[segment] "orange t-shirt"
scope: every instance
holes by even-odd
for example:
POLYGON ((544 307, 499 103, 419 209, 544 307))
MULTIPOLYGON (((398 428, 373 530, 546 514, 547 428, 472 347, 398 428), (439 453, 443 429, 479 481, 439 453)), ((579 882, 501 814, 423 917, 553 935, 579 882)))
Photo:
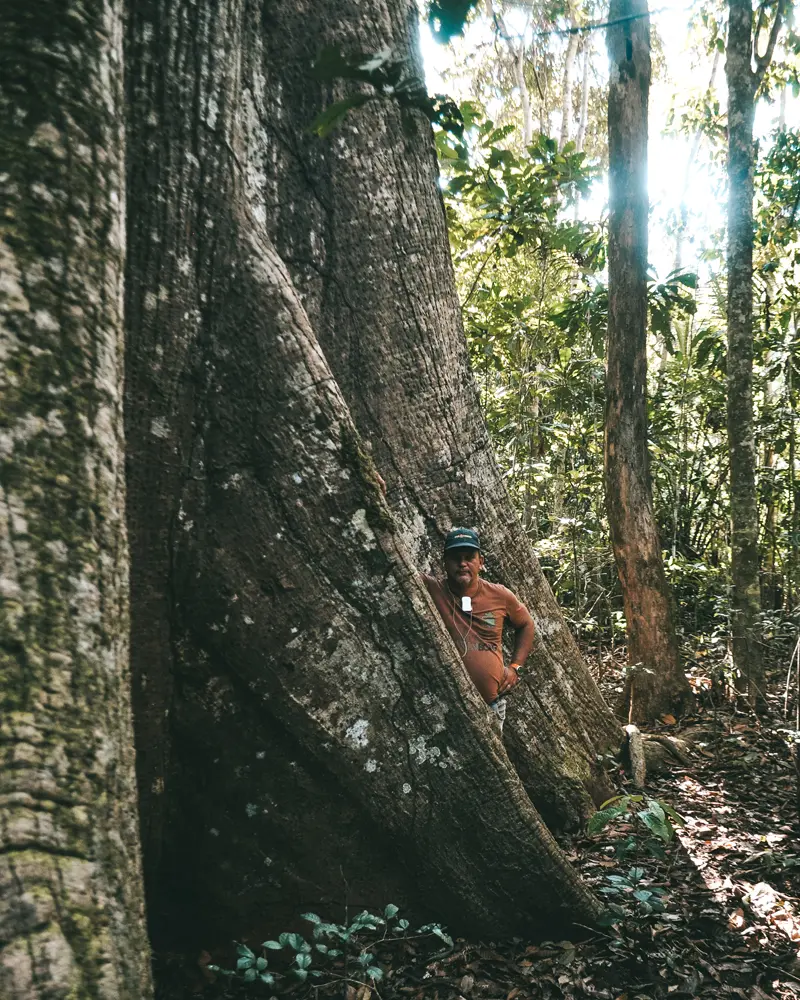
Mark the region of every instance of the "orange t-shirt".
POLYGON ((509 589, 481 579, 476 593, 471 595, 472 612, 461 611, 461 599, 451 594, 446 583, 422 573, 423 580, 452 638, 470 676, 480 693, 488 703, 496 700, 504 672, 502 641, 503 626, 506 618, 516 629, 533 622, 527 609, 509 589))

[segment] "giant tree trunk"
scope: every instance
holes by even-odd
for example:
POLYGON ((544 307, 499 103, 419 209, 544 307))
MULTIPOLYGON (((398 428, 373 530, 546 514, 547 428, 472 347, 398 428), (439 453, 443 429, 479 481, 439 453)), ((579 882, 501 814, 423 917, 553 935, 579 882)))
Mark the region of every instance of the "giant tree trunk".
MULTIPOLYGON (((534 809, 409 559, 407 540, 384 502, 372 463, 316 338, 320 317, 316 300, 295 283, 263 225, 275 210, 276 162, 303 136, 289 112, 298 78, 276 90, 274 55, 288 3, 228 1, 190 8, 176 0, 136 0, 129 23, 130 82, 129 189, 132 213, 128 275, 128 402, 130 521, 136 582, 133 625, 146 857, 158 940, 175 939, 176 915, 182 905, 181 933, 197 935, 199 920, 220 939, 285 920, 311 902, 336 916, 347 893, 351 906, 393 901, 498 935, 594 918, 599 906, 582 887, 534 809), (139 576, 139 567, 155 555, 160 561, 139 576)), ((426 153, 412 161, 406 205, 385 205, 395 211, 412 211, 421 179, 433 181, 426 119, 391 108, 378 117, 386 131, 373 154, 392 169, 397 140, 426 153)), ((286 193, 280 199, 299 256, 312 236, 301 203, 286 193)), ((370 206, 354 200, 348 209, 353 238, 371 246, 370 206)), ((312 55, 322 41, 315 7, 298 26, 312 55)), ((326 180, 320 161, 309 164, 307 197, 323 195, 326 180)), ((374 236, 378 262, 384 234, 374 236)), ((308 62, 291 70, 308 76, 308 62)))
POLYGON ((143 912, 128 668, 128 556, 124 517, 124 469, 122 419, 122 279, 124 248, 124 174, 122 128, 122 3, 115 0, 4 1, 0 11, 0 403, 0 996, 5 1000, 145 1000, 150 994, 149 959, 143 912))
POLYGON ((608 20, 628 19, 609 28, 607 37, 610 65, 608 120, 609 162, 609 311, 607 348, 605 442, 605 488, 613 550, 621 583, 626 620, 630 670, 625 693, 630 719, 644 722, 664 712, 680 713, 691 692, 682 670, 653 508, 647 444, 647 361, 646 354, 647 298, 646 284, 648 229, 647 165, 648 106, 650 79, 650 40, 649 17, 630 18, 647 13, 647 0, 613 0, 608 20))
POLYGON ((533 553, 498 472, 469 365, 449 251, 432 139, 429 130, 406 132, 407 113, 386 102, 354 115, 326 142, 309 136, 307 126, 331 95, 312 80, 307 67, 323 44, 338 44, 346 50, 379 51, 388 45, 418 67, 415 5, 407 0, 370 0, 371 15, 354 0, 309 0, 271 5, 277 28, 267 39, 270 112, 263 115, 274 156, 266 163, 267 221, 276 247, 292 272, 329 363, 388 488, 387 497, 416 565, 426 569, 438 567, 444 532, 455 523, 478 525, 486 545, 489 575, 517 591, 537 620, 537 642, 530 660, 530 678, 511 699, 506 746, 527 789, 550 823, 575 826, 592 809, 591 792, 608 797, 596 757, 618 743, 618 729, 583 661, 533 553))

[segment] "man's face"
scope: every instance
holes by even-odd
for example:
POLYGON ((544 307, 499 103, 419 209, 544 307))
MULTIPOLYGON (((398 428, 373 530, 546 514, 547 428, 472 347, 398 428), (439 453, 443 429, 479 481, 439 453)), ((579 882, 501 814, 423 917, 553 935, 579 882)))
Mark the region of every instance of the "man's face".
POLYGON ((468 547, 459 547, 448 550, 444 555, 444 567, 448 582, 451 587, 460 591, 468 590, 477 580, 484 561, 480 552, 476 549, 468 547))

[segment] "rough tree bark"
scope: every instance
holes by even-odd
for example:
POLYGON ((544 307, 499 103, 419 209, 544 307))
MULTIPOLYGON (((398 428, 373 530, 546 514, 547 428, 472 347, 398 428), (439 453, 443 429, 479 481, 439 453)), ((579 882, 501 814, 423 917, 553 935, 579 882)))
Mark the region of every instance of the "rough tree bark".
POLYGON ((322 45, 337 44, 345 50, 379 51, 387 45, 418 68, 415 5, 407 0, 371 0, 369 7, 347 0, 272 4, 275 29, 266 41, 269 105, 263 115, 272 154, 266 163, 266 219, 276 247, 291 270, 326 356, 388 489, 387 497, 418 567, 437 568, 444 534, 454 522, 478 525, 486 545, 489 573, 519 594, 535 616, 538 636, 528 679, 511 702, 505 742, 524 784, 549 823, 574 826, 592 810, 591 792, 608 797, 596 756, 619 744, 620 728, 603 702, 571 636, 508 497, 497 468, 470 369, 450 256, 432 138, 428 131, 405 135, 408 114, 391 103, 372 105, 348 119, 328 142, 310 137, 307 125, 334 94, 316 84, 307 69, 322 45))
MULTIPOLYGON (((190 8, 176 0, 135 0, 129 20, 129 197, 132 205, 127 284, 128 352, 129 516, 135 570, 158 549, 159 569, 139 577, 134 589, 133 647, 146 859, 158 941, 215 932, 220 939, 294 915, 312 901, 334 915, 347 892, 351 906, 393 900, 440 913, 453 924, 507 933, 596 916, 599 906, 580 884, 531 804, 416 574, 404 537, 381 495, 375 470, 317 341, 314 303, 294 282, 267 231, 279 145, 299 141, 290 113, 292 80, 275 92, 273 49, 287 3, 234 0, 190 8)), ((422 115, 381 111, 385 142, 404 135, 409 155, 430 133, 422 115)), ((354 202, 348 210, 353 237, 371 245, 368 207, 354 202)), ((281 200, 303 240, 312 238, 295 200, 281 200)), ((299 24, 306 40, 320 17, 313 8, 299 24)), ((321 176, 318 163, 310 165, 309 185, 321 176)), ((407 177, 410 206, 417 177, 407 177)))
POLYGON ((647 310, 646 276, 648 237, 647 152, 647 119, 650 79, 650 32, 647 14, 647 0, 613 0, 608 19, 632 18, 609 28, 607 38, 610 66, 608 114, 609 169, 609 311, 607 345, 605 442, 605 487, 613 551, 621 583, 626 620, 630 670, 625 691, 626 706, 633 721, 646 721, 666 712, 680 714, 691 693, 681 665, 652 500, 647 443, 646 346, 647 310))
POLYGON ((143 1000, 150 995, 149 954, 144 922, 130 705, 127 627, 128 609, 122 418, 122 279, 124 252, 124 175, 122 121, 122 2, 6 0, 0 11, 0 395, 0 996, 7 1000, 143 1000))
MULTIPOLYGON (((752 392, 753 368, 753 183, 754 161, 753 129, 756 89, 772 58, 783 16, 784 0, 779 0, 764 56, 757 56, 754 71, 753 14, 750 0, 729 0, 728 37, 726 52, 726 74, 728 90, 728 128, 727 371, 728 392, 727 405, 729 452, 730 456, 732 617, 733 657, 740 687, 754 704, 761 696, 762 660, 756 621, 761 609, 760 598, 758 532, 759 525, 755 475, 757 465, 752 392)), ((763 8, 758 20, 756 43, 762 24, 763 8)))

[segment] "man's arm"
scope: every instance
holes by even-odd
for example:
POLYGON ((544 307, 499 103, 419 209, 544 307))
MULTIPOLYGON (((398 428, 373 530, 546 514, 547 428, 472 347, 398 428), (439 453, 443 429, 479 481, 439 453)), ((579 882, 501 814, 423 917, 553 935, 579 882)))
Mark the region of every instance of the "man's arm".
POLYGON ((524 664, 532 648, 535 634, 535 626, 532 618, 526 607, 509 591, 508 596, 507 612, 509 620, 515 630, 515 641, 511 664, 504 671, 504 676, 498 690, 498 696, 502 696, 514 687, 518 682, 519 678, 518 671, 524 664))
POLYGON ((535 627, 532 618, 528 614, 528 621, 516 628, 515 637, 515 644, 512 659, 512 665, 521 668, 524 664, 532 648, 535 634, 535 627))

